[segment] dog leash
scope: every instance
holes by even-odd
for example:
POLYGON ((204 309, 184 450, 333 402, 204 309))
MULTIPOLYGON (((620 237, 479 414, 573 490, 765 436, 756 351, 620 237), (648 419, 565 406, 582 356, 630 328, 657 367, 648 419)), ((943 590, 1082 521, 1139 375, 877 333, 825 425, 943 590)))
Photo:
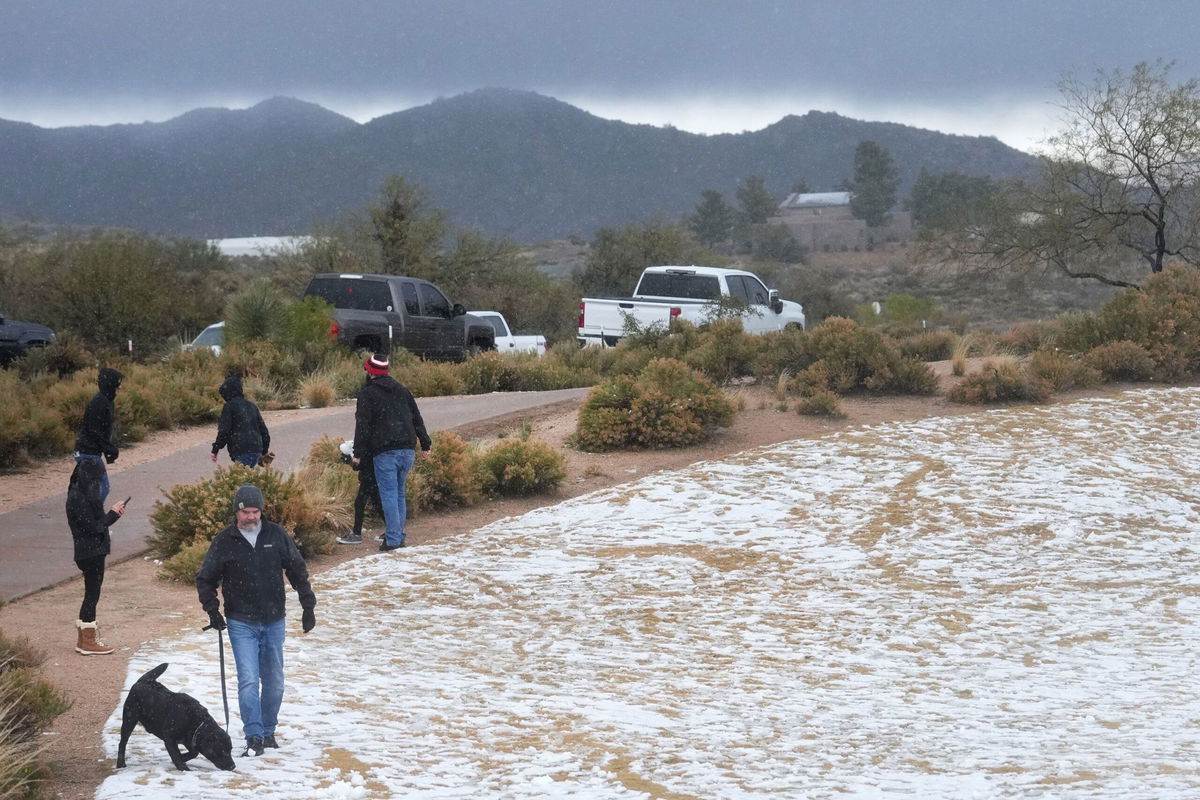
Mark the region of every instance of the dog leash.
MULTIPOLYGON (((223 643, 223 633, 221 629, 217 629, 218 635, 218 640, 220 672, 221 685, 225 719, 225 729, 228 734, 229 727, 229 707, 227 693, 224 652, 223 643)), ((210 624, 203 627, 201 631, 206 631, 214 627, 210 624)))

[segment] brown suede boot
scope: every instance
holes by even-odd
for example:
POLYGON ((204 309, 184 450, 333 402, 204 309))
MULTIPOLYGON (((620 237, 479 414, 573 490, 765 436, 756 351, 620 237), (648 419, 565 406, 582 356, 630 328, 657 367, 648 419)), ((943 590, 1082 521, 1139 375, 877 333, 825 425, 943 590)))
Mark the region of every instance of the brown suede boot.
POLYGON ((111 654, 115 649, 108 646, 99 638, 97 623, 77 620, 78 637, 76 651, 83 655, 98 655, 111 654))

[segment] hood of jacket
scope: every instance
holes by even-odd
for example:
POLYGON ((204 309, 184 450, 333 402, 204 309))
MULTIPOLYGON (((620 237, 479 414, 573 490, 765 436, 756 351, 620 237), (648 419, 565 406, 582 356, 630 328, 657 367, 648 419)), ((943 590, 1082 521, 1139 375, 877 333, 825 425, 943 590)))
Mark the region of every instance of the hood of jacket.
POLYGON ((88 487, 94 484, 99 484, 103 479, 105 472, 105 468, 99 461, 88 458, 77 463, 70 477, 68 490, 74 490, 86 492, 88 487))
POLYGON ((107 367, 103 367, 99 370, 98 379, 98 386, 100 391, 111 400, 115 398, 117 390, 124 377, 122 373, 115 369, 107 367))
POLYGON ((243 386, 241 377, 236 375, 231 375, 225 379, 219 388, 219 392, 222 398, 227 402, 233 399, 243 396, 243 386))
POLYGON ((367 379, 366 385, 380 391, 383 391, 390 394, 401 394, 401 386, 390 374, 367 379))

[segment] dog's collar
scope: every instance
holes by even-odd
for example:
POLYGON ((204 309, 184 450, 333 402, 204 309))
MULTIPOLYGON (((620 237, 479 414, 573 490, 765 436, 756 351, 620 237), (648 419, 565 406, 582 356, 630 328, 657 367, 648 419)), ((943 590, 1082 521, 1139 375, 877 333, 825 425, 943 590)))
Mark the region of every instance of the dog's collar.
POLYGON ((209 720, 203 719, 198 725, 192 735, 189 750, 196 750, 196 743, 199 732, 209 720))

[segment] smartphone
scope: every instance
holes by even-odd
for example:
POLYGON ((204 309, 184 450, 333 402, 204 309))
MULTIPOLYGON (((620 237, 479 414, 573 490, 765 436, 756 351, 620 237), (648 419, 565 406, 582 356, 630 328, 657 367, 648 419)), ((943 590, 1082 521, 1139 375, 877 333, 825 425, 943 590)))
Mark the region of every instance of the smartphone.
POLYGON ((131 499, 131 495, 125 499, 123 505, 127 507, 127 506, 131 499))

